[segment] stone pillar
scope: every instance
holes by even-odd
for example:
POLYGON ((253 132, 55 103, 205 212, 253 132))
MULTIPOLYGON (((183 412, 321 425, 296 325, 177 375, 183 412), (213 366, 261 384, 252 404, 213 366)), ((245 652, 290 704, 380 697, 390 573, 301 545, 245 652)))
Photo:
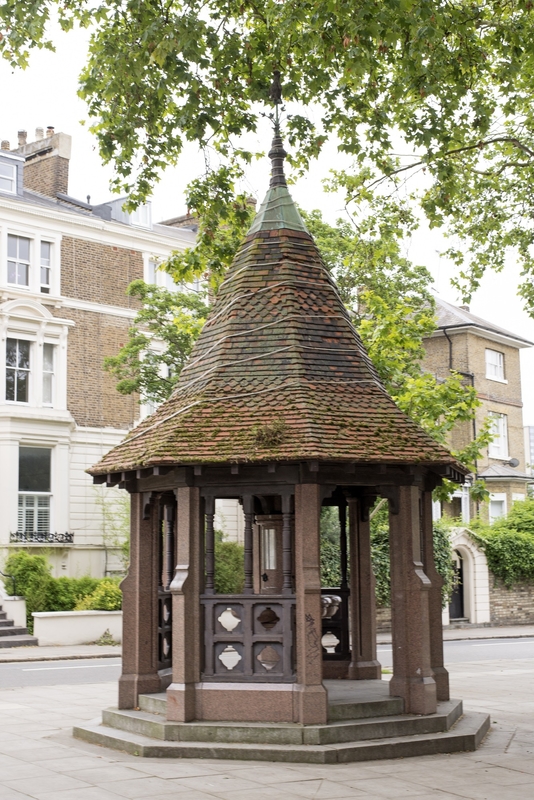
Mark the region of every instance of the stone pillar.
POLYGON ((148 498, 146 494, 134 493, 131 497, 130 565, 127 577, 120 583, 123 594, 123 619, 122 672, 119 682, 119 708, 134 708, 138 706, 138 694, 160 692, 160 679, 158 673, 157 639, 158 631, 158 604, 157 597, 158 575, 158 506, 152 502, 148 505, 148 498))
POLYGON ((431 582, 429 593, 430 650, 431 666, 437 689, 437 700, 441 702, 450 700, 448 671, 444 668, 443 639, 442 610, 442 591, 443 580, 436 568, 434 558, 433 526, 432 511, 432 491, 423 491, 422 497, 423 564, 425 572, 431 582))
POLYGON ((349 679, 381 679, 381 666, 377 659, 376 636, 376 616, 375 583, 371 560, 370 531, 369 517, 365 506, 355 499, 349 499, 350 582, 351 657, 348 674, 349 679))
POLYGON ((321 492, 318 484, 302 484, 295 487, 295 567, 296 601, 296 648, 297 676, 295 721, 304 724, 317 724, 326 723, 328 707, 326 691, 322 683, 321 606, 320 561, 320 526, 321 492))
POLYGON ((421 492, 417 486, 399 486, 397 493, 398 504, 390 499, 390 537, 393 675, 390 685, 390 696, 400 696, 405 700, 405 712, 424 715, 434 713, 437 707, 436 688, 431 666, 430 650, 429 597, 431 583, 422 567, 421 492))
POLYGON ((201 622, 200 618, 201 552, 201 538, 204 534, 204 526, 200 516, 200 498, 199 489, 195 487, 182 487, 177 490, 177 508, 176 565, 174 577, 170 587, 173 597, 173 655, 172 682, 167 691, 167 719, 182 722, 192 721, 196 716, 195 685, 200 679, 201 622))

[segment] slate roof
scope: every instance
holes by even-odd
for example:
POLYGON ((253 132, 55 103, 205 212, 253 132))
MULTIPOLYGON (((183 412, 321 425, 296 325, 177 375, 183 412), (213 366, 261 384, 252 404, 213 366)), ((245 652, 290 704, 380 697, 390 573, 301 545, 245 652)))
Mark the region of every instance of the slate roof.
POLYGON ((500 327, 489 321, 483 319, 463 308, 455 306, 445 301, 440 298, 436 297, 436 314, 438 322, 438 329, 448 328, 459 328, 472 327, 477 328, 509 338, 517 342, 518 347, 532 346, 532 342, 518 335, 500 327))
POLYGON ((406 416, 386 393, 316 248, 290 196, 279 169, 273 171, 270 190, 219 291, 211 312, 172 396, 89 471, 94 474, 124 471, 145 466, 313 460, 370 463, 447 465, 466 472, 448 452, 406 416))
POLYGON ((505 464, 493 464, 478 474, 478 477, 484 479, 502 479, 524 481, 533 481, 533 476, 520 472, 513 468, 505 464))

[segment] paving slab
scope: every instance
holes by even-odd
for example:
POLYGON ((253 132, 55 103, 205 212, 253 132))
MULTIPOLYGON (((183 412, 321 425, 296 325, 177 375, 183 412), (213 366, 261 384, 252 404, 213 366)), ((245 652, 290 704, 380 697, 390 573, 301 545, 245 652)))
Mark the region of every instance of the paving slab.
POLYGON ((465 710, 476 712, 493 711, 492 731, 477 752, 349 764, 322 765, 304 764, 293 765, 190 759, 174 760, 143 759, 73 739, 70 727, 74 719, 80 724, 99 715, 102 709, 115 703, 116 683, 0 689, 0 800, 113 800, 142 797, 152 800, 168 800, 173 794, 185 800, 275 800, 301 800, 305 798, 332 800, 383 800, 388 797, 439 800, 531 800, 534 796, 534 662, 524 659, 513 662, 496 660, 454 664, 450 668, 452 693, 463 699, 465 710), (32 726, 31 736, 15 731, 24 721, 32 726))

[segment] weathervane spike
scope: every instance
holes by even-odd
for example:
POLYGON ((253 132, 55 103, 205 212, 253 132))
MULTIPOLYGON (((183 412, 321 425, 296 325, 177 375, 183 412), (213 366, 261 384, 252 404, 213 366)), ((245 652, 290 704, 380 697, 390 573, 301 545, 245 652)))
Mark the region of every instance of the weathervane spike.
POLYGON ((282 102, 282 89, 280 77, 280 71, 275 70, 273 74, 273 80, 270 88, 269 97, 275 105, 275 113, 274 136, 269 154, 272 163, 270 187, 281 186, 287 186, 284 171, 284 160, 287 154, 284 149, 280 131, 278 107, 282 102))

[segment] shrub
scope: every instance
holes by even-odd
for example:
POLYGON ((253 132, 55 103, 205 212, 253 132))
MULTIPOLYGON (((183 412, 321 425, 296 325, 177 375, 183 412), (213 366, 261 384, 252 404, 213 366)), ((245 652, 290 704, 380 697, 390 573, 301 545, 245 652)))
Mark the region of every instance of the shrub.
MULTIPOLYGON (((121 607, 121 593, 116 583, 109 579, 99 579, 88 576, 77 578, 62 577, 54 579, 50 574, 50 566, 45 555, 32 555, 22 550, 9 556, 3 571, 15 577, 17 593, 26 597, 27 625, 29 631, 33 632, 33 612, 72 611, 88 596, 92 597, 102 583, 112 584, 114 591, 112 599, 106 598, 108 593, 104 591, 92 602, 101 603, 107 602, 113 604, 111 610, 121 607), (119 596, 117 601, 117 591, 119 596)), ((13 593, 13 581, 6 578, 6 592, 13 593)), ((102 607, 90 606, 96 610, 108 610, 107 606, 102 607)))
MULTIPOLYGON (((26 597, 27 627, 31 634, 33 630, 33 620, 32 613, 47 610, 48 600, 51 584, 53 580, 50 574, 50 567, 45 556, 39 555, 31 555, 24 551, 19 551, 10 555, 7 560, 3 571, 15 577, 17 594, 26 597)), ((13 593, 13 582, 6 578, 6 591, 13 593)))
POLYGON ((495 576, 501 579, 508 588, 521 581, 534 581, 534 498, 528 498, 524 501, 518 501, 514 503, 508 515, 497 520, 490 526, 479 521, 475 521, 471 526, 471 535, 484 551, 488 562, 488 567, 495 576))
POLYGON ((244 585, 244 548, 241 544, 231 541, 224 541, 222 531, 215 531, 215 592, 223 594, 242 594, 244 585))
POLYGON ((77 603, 74 610, 78 611, 89 610, 94 610, 111 611, 120 610, 122 606, 122 593, 117 583, 108 579, 104 579, 99 581, 93 592, 82 599, 77 603))

